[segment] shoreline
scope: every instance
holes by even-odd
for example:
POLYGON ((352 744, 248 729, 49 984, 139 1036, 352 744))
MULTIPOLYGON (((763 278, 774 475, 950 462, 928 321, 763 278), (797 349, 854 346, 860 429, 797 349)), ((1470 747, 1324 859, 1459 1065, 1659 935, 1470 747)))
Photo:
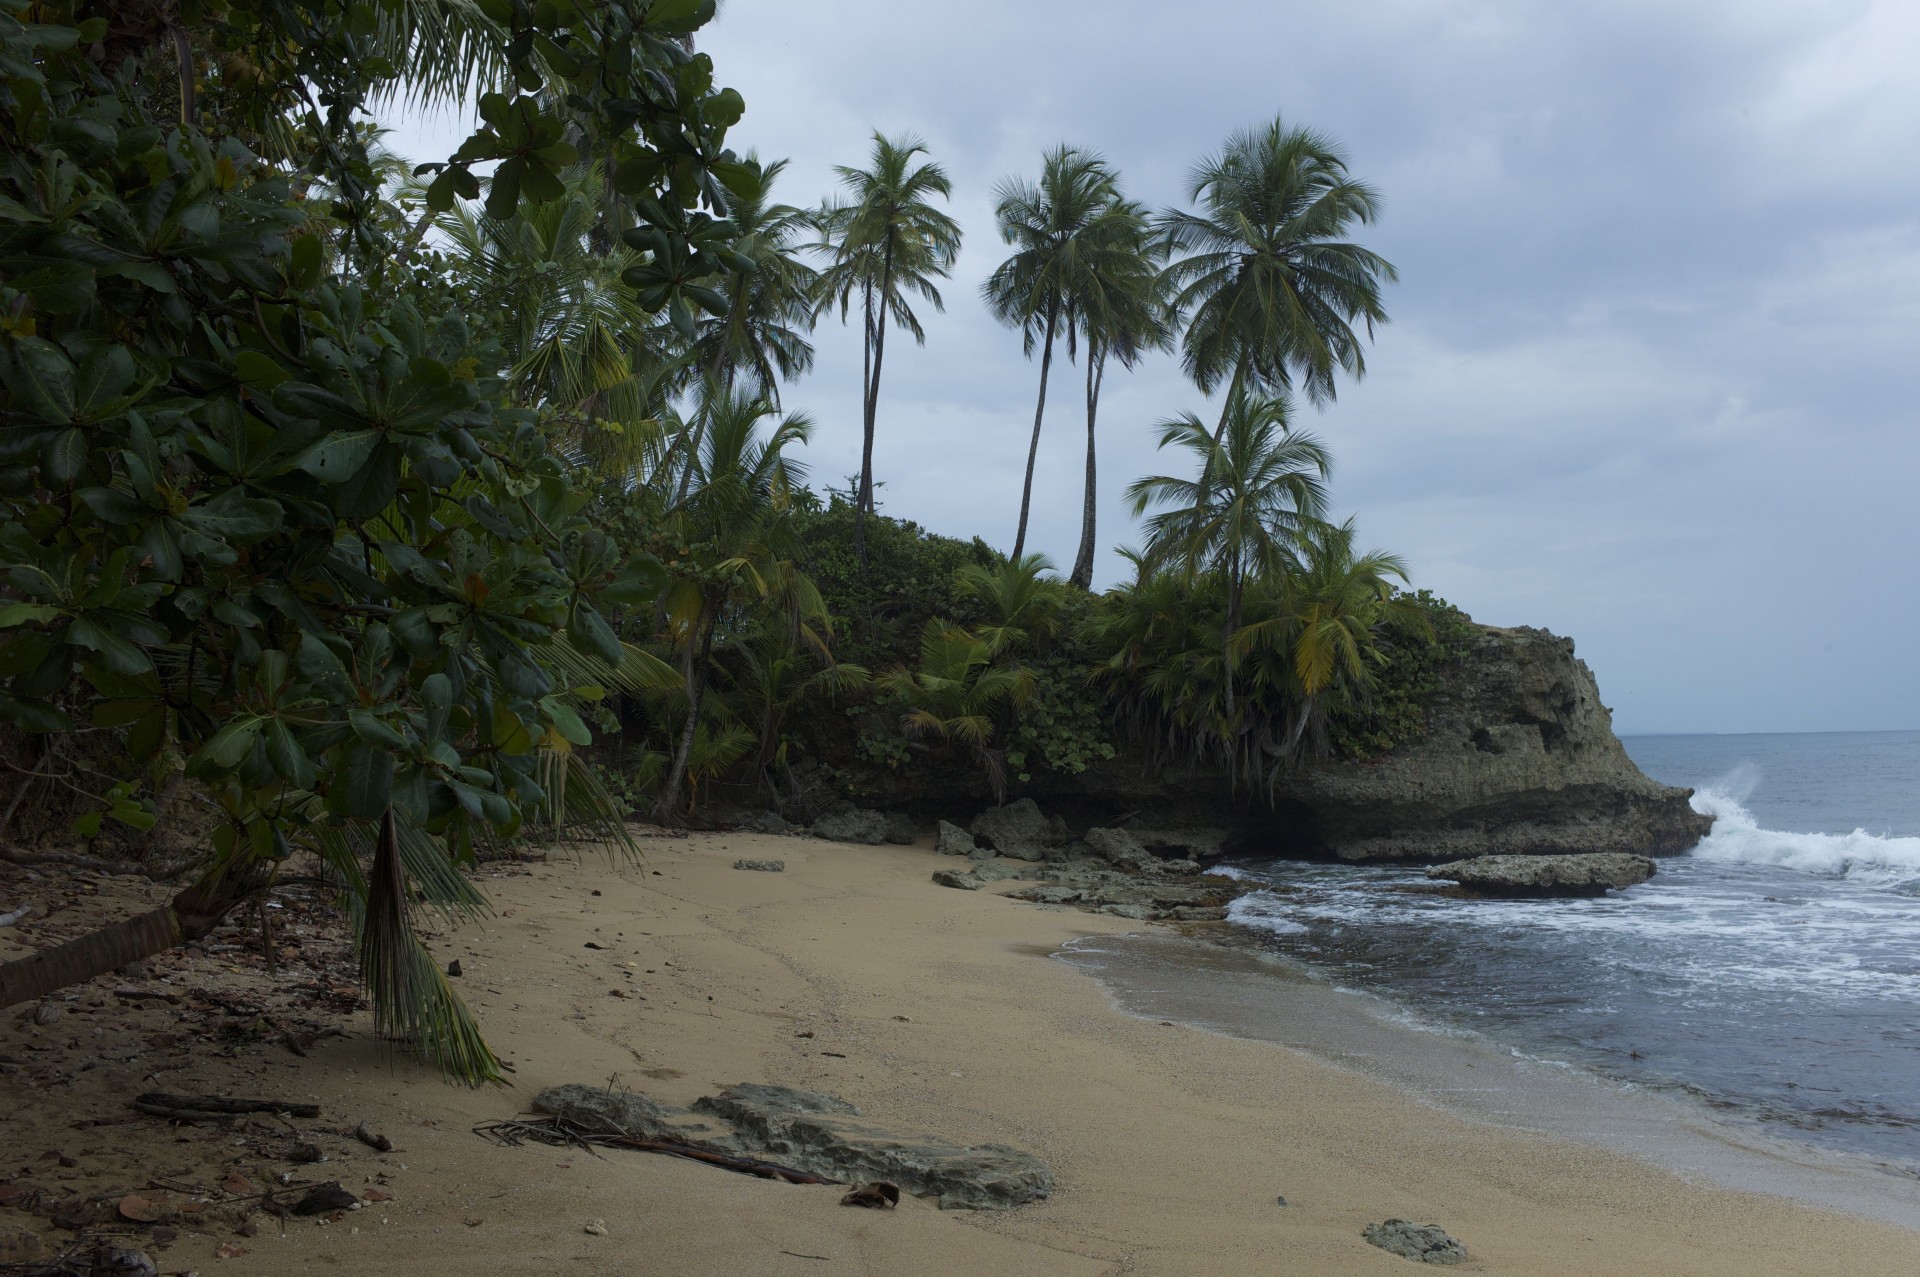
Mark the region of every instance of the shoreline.
MULTIPOLYGON (((1405 1273, 1405 1261, 1360 1240, 1363 1226, 1393 1217, 1440 1224, 1468 1248, 1467 1273, 1907 1274, 1920 1232, 1776 1197, 1717 1188, 1608 1149, 1462 1116, 1395 1085, 1288 1048, 1130 1016, 1088 971, 1047 956, 1078 940, 1141 932, 1140 924, 934 886, 928 875, 950 861, 921 848, 861 847, 791 837, 703 834, 643 839, 645 861, 615 866, 593 851, 539 865, 486 867, 494 919, 442 932, 430 944, 439 960, 461 959, 461 985, 493 1044, 514 1066, 512 1090, 453 1088, 372 1040, 363 1011, 303 1059, 270 1047, 195 1054, 165 1089, 284 1095, 320 1103, 324 1117, 308 1128, 331 1162, 297 1169, 387 1197, 333 1224, 265 1219, 232 1259, 214 1257, 233 1231, 183 1229, 160 1268, 278 1274, 337 1264, 368 1273, 619 1271, 666 1274, 1200 1274, 1266 1271, 1334 1276, 1405 1273), (545 1086, 612 1080, 676 1106, 740 1081, 773 1083, 839 1094, 877 1122, 969 1143, 1002 1142, 1039 1155, 1059 1179, 1052 1199, 1007 1213, 945 1212, 911 1199, 889 1213, 840 1208, 838 1189, 771 1183, 651 1154, 498 1147, 471 1134, 473 1125, 515 1115, 545 1086), (394 1136, 396 1151, 376 1154, 349 1134, 359 1120, 394 1136), (784 859, 783 874, 734 871, 737 857, 784 859)), ((154 1060, 135 1052, 33 1093, 10 1087, 1 1116, 11 1147, 70 1151, 79 1167, 33 1173, 84 1190, 140 1188, 148 1175, 203 1182, 275 1169, 227 1135, 127 1117, 126 1098, 153 1085, 154 1060), (112 1123, 99 1135, 76 1134, 75 1122, 112 1123)), ((31 1050, 79 1027, 32 1030, 11 1019, 0 1030, 0 1051, 31 1050)), ((218 958, 193 958, 162 982, 207 984, 218 958)), ((0 1226, 28 1218, 0 1208, 0 1226)))
POLYGON ((1778 1134, 1760 1119, 1720 1113, 1682 1092, 1617 1079, 1581 1064, 1532 1055, 1497 1038, 1444 1024, 1377 992, 1351 988, 1237 937, 1176 937, 1144 933, 1072 942, 1057 956, 1092 973, 1123 1012, 1145 1019, 1170 1019, 1209 1032, 1297 1051, 1404 1091, 1473 1120, 1615 1150, 1680 1175, 1701 1178, 1722 1188, 1766 1194, 1920 1230, 1920 1199, 1913 1170, 1778 1134))

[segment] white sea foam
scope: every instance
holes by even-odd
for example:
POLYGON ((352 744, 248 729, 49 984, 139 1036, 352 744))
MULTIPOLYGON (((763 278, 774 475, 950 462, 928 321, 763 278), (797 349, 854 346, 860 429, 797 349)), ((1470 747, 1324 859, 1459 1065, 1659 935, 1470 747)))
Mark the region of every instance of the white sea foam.
POLYGON ((1752 779, 1737 772, 1695 792, 1691 802, 1695 810, 1716 817, 1712 832, 1694 849, 1693 856, 1707 860, 1773 865, 1804 872, 1895 883, 1920 873, 1920 837, 1876 835, 1859 828, 1848 834, 1796 833, 1764 829, 1741 802, 1742 792, 1752 793, 1752 779))

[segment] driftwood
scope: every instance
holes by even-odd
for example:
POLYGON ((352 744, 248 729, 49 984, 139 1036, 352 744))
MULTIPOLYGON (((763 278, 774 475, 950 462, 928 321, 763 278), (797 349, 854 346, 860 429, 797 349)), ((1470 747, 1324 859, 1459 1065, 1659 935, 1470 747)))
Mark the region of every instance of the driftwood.
POLYGON ((158 1093, 144 1093, 132 1101, 132 1107, 145 1114, 178 1120, 205 1120, 257 1113, 279 1114, 305 1118, 317 1117, 320 1110, 317 1104, 258 1099, 242 1099, 213 1096, 187 1096, 158 1093))
POLYGON ((392 1152, 395 1146, 389 1136, 373 1132, 366 1122, 361 1122, 354 1131, 354 1137, 364 1144, 380 1152, 392 1152))
POLYGON ((476 1133, 513 1146, 528 1140, 563 1146, 627 1148, 661 1153, 702 1162, 737 1172, 794 1184, 837 1185, 843 1183, 788 1166, 747 1157, 725 1154, 667 1141, 648 1140, 616 1132, 591 1130, 558 1117, 498 1121, 473 1128, 476 1133))

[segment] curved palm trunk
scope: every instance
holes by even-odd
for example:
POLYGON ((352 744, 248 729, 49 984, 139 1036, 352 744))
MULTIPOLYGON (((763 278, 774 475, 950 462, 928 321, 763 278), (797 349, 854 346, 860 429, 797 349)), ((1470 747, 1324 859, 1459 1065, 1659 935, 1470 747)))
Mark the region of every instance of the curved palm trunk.
POLYGON ((209 934, 233 909, 256 895, 271 880, 273 862, 250 858, 221 865, 175 896, 168 904, 64 943, 0 965, 0 1008, 36 999, 209 934))
POLYGON ((690 644, 684 674, 688 698, 688 713, 667 777, 654 809, 654 819, 663 824, 678 824, 681 818, 680 795, 685 782, 709 673, 713 635, 718 611, 717 607, 710 610, 697 643, 690 644))
POLYGON ((1018 528, 1012 558, 1017 563, 1023 555, 1029 519, 1031 493, 1044 413, 1052 350, 1057 323, 1058 303, 1051 303, 1048 308, 1046 333, 1044 338, 1040 382, 1034 423, 1026 466, 1018 528))
POLYGON ((1090 589, 1095 552, 1097 501, 1097 478, 1095 430, 1098 400, 1104 376, 1105 353, 1097 348, 1093 341, 1089 341, 1086 397, 1087 411, 1087 446, 1081 540, 1069 581, 1084 589, 1090 589))
POLYGON ((871 332, 872 362, 865 400, 861 477, 856 503, 855 536, 856 556, 863 567, 869 565, 864 526, 865 515, 873 509, 873 454, 878 392, 883 361, 887 313, 891 296, 891 269, 893 261, 893 243, 890 235, 884 257, 879 290, 879 312, 871 332))

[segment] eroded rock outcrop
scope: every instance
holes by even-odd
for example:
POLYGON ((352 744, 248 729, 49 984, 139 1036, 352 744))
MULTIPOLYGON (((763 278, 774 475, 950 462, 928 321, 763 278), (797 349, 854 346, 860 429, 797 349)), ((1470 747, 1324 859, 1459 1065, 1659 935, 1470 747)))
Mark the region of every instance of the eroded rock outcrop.
POLYGON ((1623 889, 1647 881, 1658 871, 1655 862, 1647 857, 1622 853, 1598 853, 1577 855, 1507 855, 1485 856, 1446 863, 1427 870, 1427 878, 1454 882, 1466 890, 1480 895, 1577 897, 1602 895, 1609 889, 1623 889))
POLYGON ((1655 783, 1636 768, 1615 736, 1590 669, 1574 656, 1574 642, 1539 629, 1482 627, 1463 662, 1428 709, 1428 728, 1420 737, 1376 761, 1317 765, 1282 781, 1275 794, 1283 808, 1305 816, 1309 838, 1340 859, 1432 861, 1491 854, 1566 854, 1611 852, 1653 855, 1685 853, 1711 828, 1711 818, 1692 811, 1689 791, 1655 783))
POLYGON ((844 1182, 888 1180, 914 1196, 935 1197, 943 1209, 1004 1209, 1048 1197, 1055 1183, 1051 1171, 1031 1154, 1000 1144, 962 1146, 932 1135, 901 1134, 862 1117, 854 1106, 834 1096, 776 1086, 742 1084, 696 1101, 689 1110, 661 1104, 643 1095, 575 1084, 548 1088, 535 1097, 533 1109, 597 1129, 612 1129, 641 1138, 685 1144, 709 1151, 755 1157, 844 1182))

